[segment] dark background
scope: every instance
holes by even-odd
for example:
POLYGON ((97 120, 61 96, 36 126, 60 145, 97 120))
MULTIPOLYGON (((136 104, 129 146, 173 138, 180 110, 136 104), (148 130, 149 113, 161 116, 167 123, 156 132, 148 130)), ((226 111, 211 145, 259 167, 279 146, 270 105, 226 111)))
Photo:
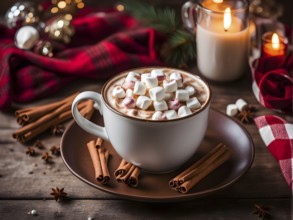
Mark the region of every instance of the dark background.
MULTIPOLYGON (((293 23, 293 1, 291 0, 276 0, 276 1, 284 6, 284 11, 283 16, 280 18, 280 22, 281 21, 288 25, 292 27, 293 23)), ((178 9, 180 9, 181 5, 187 0, 148 0, 148 2, 153 3, 160 5, 168 5, 178 9)), ((98 0, 83 0, 83 2, 87 5, 97 5, 102 8, 105 7, 110 7, 112 6, 120 0, 108 0, 104 1, 98 0)), ((1 1, 0 2, 0 14, 3 16, 9 7, 13 5, 15 2, 19 2, 16 0, 3 0, 1 1)), ((42 2, 42 0, 31 0, 29 1, 36 2, 42 2)), ((141 0, 144 1, 146 0, 141 0)))

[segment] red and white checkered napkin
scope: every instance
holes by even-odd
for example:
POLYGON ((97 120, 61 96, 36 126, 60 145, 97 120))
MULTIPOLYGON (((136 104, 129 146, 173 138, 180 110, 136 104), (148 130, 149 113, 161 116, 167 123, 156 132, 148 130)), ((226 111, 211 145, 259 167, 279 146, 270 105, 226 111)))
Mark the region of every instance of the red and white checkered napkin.
POLYGON ((281 171, 290 188, 293 194, 293 183, 292 185, 293 179, 293 124, 289 123, 281 118, 276 116, 270 115, 260 116, 254 119, 255 123, 259 130, 261 136, 265 144, 268 148, 271 153, 277 160, 280 166, 281 171))

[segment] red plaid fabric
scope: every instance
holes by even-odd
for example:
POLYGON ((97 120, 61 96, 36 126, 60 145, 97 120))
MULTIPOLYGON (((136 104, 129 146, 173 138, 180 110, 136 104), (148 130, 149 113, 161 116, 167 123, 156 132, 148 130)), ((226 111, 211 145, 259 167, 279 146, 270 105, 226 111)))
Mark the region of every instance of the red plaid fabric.
POLYGON ((141 66, 162 65, 157 56, 155 48, 155 42, 160 42, 159 36, 152 28, 139 28, 135 20, 131 17, 119 12, 102 12, 88 13, 76 17, 73 22, 76 33, 70 45, 66 46, 58 44, 55 45, 54 57, 51 58, 39 55, 33 52, 21 50, 14 46, 14 34, 4 26, 0 26, 0 111, 10 107, 12 102, 16 102, 23 103, 46 97, 58 91, 72 81, 82 78, 87 78, 95 80, 104 80, 124 70, 141 66))
POLYGON ((293 176, 293 125, 276 116, 268 115, 266 116, 260 116, 254 119, 255 123, 259 130, 259 132, 265 144, 268 148, 271 153, 279 163, 281 171, 293 194, 293 184, 292 186, 293 176))
POLYGON ((263 106, 289 114, 293 114, 293 78, 292 74, 293 68, 293 54, 289 54, 289 55, 285 57, 281 56, 271 57, 261 57, 253 62, 252 67, 253 84, 252 85, 253 91, 257 99, 263 106))
MULTIPOLYGON (((258 58, 259 54, 257 52, 256 57, 259 59, 255 59, 254 54, 251 58, 251 69, 253 81, 252 86, 253 91, 255 96, 260 103, 264 106, 271 109, 281 112, 289 114, 293 114, 293 55, 291 51, 286 57, 282 56, 268 57, 262 56, 258 58)), ((275 32, 276 30, 291 39, 292 31, 290 27, 286 26, 279 22, 276 22, 271 19, 258 18, 254 20, 256 25, 257 33, 260 38, 264 32, 275 32)), ((256 40, 261 41, 261 38, 256 40)))

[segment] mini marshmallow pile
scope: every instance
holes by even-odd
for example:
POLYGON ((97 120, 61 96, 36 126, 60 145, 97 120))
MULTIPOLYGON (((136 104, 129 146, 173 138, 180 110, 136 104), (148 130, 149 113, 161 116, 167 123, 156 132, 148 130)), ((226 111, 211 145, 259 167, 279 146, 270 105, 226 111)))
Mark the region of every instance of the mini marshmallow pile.
POLYGON ((184 86, 182 75, 178 72, 172 72, 168 80, 162 69, 155 69, 148 73, 141 74, 136 72, 129 72, 122 85, 120 86, 115 86, 112 92, 112 96, 115 98, 122 99, 122 104, 125 108, 130 109, 153 110, 155 111, 152 116, 152 120, 168 120, 186 116, 192 114, 192 112, 200 108, 201 104, 198 99, 194 96, 196 89, 190 85, 184 86))
POLYGON ((245 100, 241 99, 239 99, 234 103, 236 104, 231 104, 227 105, 226 110, 226 114, 229 116, 233 117, 237 115, 239 111, 240 112, 241 112, 248 108, 248 104, 245 100))

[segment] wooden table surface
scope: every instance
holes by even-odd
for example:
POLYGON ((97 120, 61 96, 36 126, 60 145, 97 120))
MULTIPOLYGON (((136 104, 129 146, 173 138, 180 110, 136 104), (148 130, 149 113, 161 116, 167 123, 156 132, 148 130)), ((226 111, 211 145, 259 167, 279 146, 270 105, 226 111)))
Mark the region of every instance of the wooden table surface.
MULTIPOLYGON (((103 192, 86 184, 75 177, 65 166, 61 157, 55 157, 53 166, 44 164, 40 156, 32 157, 26 155, 27 146, 17 142, 10 135, 19 127, 12 112, 0 115, 0 193, 0 219, 52 219, 56 218, 71 219, 86 219, 90 217, 97 219, 209 219, 259 219, 253 214, 254 204, 262 204, 270 207, 274 219, 291 219, 291 193, 281 173, 277 162, 266 148, 254 124, 247 124, 243 125, 249 132, 255 144, 255 158, 252 166, 247 173, 232 185, 227 188, 209 196, 185 202, 175 203, 148 203, 129 201, 103 192), (65 188, 69 199, 64 202, 56 202, 50 195, 52 187, 65 188), (27 213, 33 209, 37 211, 38 216, 32 216, 27 213), (60 218, 55 213, 63 215, 60 218)), ((292 117, 278 114, 261 106, 252 94, 250 74, 247 72, 243 78, 233 83, 218 84, 210 83, 213 92, 212 107, 224 113, 227 104, 233 103, 239 98, 243 98, 258 109, 255 115, 276 114, 291 122, 293 121, 292 117)), ((100 90, 104 82, 98 82, 94 84, 87 82, 81 82, 63 90, 62 94, 41 101, 41 103, 47 103, 65 96, 78 88, 82 90, 100 90)), ((38 137, 45 144, 45 149, 39 152, 48 151, 50 147, 59 143, 61 138, 46 134, 38 137)), ((196 73, 195 68, 190 68, 191 72, 196 73)))

